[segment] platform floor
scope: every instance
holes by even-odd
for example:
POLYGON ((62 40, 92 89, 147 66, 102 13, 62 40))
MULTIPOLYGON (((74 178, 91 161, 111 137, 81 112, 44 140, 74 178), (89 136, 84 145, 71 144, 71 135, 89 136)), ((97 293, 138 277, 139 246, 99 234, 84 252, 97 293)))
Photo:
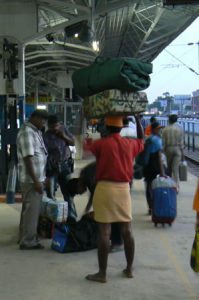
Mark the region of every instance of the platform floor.
MULTIPOLYGON (((123 278, 121 272, 125 265, 124 252, 110 253, 108 265, 108 282, 104 284, 89 282, 84 279, 85 275, 97 271, 97 261, 96 250, 78 253, 60 254, 55 252, 50 249, 51 240, 45 240, 41 241, 45 246, 45 250, 35 251, 22 251, 18 249, 17 239, 20 210, 20 204, 9 205, 0 203, 0 300, 53 300, 57 299, 84 300, 100 300, 111 299, 118 300, 123 299, 132 300, 190 300, 199 300, 199 276, 193 273, 189 265, 191 248, 193 240, 195 215, 192 209, 192 201, 197 179, 193 175, 189 174, 188 182, 181 183, 181 190, 178 196, 178 216, 172 227, 161 227, 155 228, 146 212, 146 204, 144 194, 144 183, 140 181, 134 181, 132 194, 133 202, 133 228, 136 246, 134 265, 134 279, 123 278)), ((88 195, 84 195, 75 199, 79 214, 83 210, 88 195)), ((77 172, 84 165, 86 161, 78 161, 77 166, 77 172)))

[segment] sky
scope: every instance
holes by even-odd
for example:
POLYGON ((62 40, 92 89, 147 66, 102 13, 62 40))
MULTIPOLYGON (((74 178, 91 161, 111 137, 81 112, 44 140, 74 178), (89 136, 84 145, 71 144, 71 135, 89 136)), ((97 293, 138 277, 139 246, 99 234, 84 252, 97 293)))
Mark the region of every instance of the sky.
POLYGON ((191 93, 199 88, 199 76, 192 72, 180 62, 174 58, 168 53, 165 51, 168 51, 180 60, 189 67, 193 69, 199 74, 199 18, 197 18, 190 26, 173 41, 170 45, 165 48, 153 62, 153 74, 151 74, 151 83, 149 88, 145 90, 147 94, 149 102, 152 103, 157 97, 162 95, 164 92, 168 92, 172 95, 183 94, 193 94, 191 93), (189 43, 197 43, 193 45, 186 45, 189 43))

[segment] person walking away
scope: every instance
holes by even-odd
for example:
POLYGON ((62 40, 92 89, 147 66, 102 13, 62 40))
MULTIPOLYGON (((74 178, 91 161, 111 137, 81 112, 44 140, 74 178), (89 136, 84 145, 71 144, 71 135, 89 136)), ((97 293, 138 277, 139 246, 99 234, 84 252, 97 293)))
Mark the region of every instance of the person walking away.
POLYGON ((147 137, 151 135, 152 133, 152 123, 157 122, 155 115, 154 117, 153 115, 150 119, 150 124, 146 127, 145 132, 145 136, 147 137))
POLYGON ((22 207, 19 232, 20 230, 19 242, 21 250, 42 249, 44 248, 39 242, 37 238, 37 229, 40 211, 41 201, 43 195, 45 176, 45 169, 47 158, 47 151, 42 136, 41 130, 44 126, 48 116, 47 112, 44 110, 35 110, 31 115, 29 121, 25 122, 20 129, 17 136, 17 145, 18 167, 19 180, 22 194, 22 207))
POLYGON ((127 264, 125 269, 123 270, 123 274, 128 278, 133 278, 132 267, 134 256, 134 241, 131 229, 132 212, 131 203, 131 197, 129 183, 132 179, 133 175, 132 164, 136 155, 143 150, 143 130, 138 117, 136 115, 137 133, 137 139, 131 139, 120 137, 120 131, 123 126, 122 117, 113 116, 111 117, 106 117, 105 123, 110 134, 107 136, 95 142, 90 146, 90 150, 96 157, 96 185, 93 200, 94 217, 99 226, 98 257, 99 271, 95 274, 86 275, 87 280, 104 283, 108 280, 106 274, 107 268, 107 264, 109 249, 109 244, 111 229, 111 223, 115 222, 120 223, 120 227, 124 243, 124 247, 127 264))
POLYGON ((92 133, 95 133, 97 128, 98 120, 99 119, 91 119, 92 133))
POLYGON ((199 178, 197 184, 197 185, 193 201, 193 208, 196 212, 196 228, 198 227, 199 229, 199 178))
POLYGON ((177 115, 173 114, 169 116, 169 125, 163 129, 162 133, 163 149, 165 153, 167 159, 168 169, 168 175, 174 179, 177 185, 177 193, 179 190, 179 166, 181 159, 183 155, 184 141, 184 134, 182 128, 178 125, 177 121, 178 119, 177 115))
POLYGON ((162 127, 158 122, 154 122, 151 124, 152 132, 151 136, 147 138, 146 144, 148 148, 149 149, 145 150, 149 152, 149 157, 147 165, 144 168, 144 176, 146 184, 146 196, 148 207, 148 212, 151 216, 152 210, 152 182, 156 177, 158 175, 163 176, 164 174, 164 169, 162 157, 162 141, 160 135, 160 130, 162 127))
POLYGON ((65 126, 60 123, 56 115, 50 115, 48 119, 48 130, 44 134, 44 140, 46 147, 48 151, 48 157, 46 170, 47 182, 46 190, 48 198, 54 198, 55 190, 55 182, 58 182, 65 201, 68 203, 68 213, 69 217, 76 218, 77 214, 73 200, 69 195, 65 187, 69 176, 72 172, 73 168, 73 162, 69 146, 74 146, 74 139, 72 135, 65 126))

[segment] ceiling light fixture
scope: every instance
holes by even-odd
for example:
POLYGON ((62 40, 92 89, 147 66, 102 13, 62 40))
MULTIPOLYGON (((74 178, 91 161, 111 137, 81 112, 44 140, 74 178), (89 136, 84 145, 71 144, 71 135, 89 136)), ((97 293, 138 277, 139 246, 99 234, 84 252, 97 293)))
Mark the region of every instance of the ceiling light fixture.
POLYGON ((95 52, 99 52, 99 41, 95 41, 95 39, 92 43, 92 47, 95 52))
POLYGON ((89 24, 88 21, 83 21, 76 23, 69 26, 65 27, 64 31, 65 33, 65 37, 70 38, 74 38, 74 37, 78 38, 83 42, 88 42, 92 41, 93 37, 93 33, 89 24))

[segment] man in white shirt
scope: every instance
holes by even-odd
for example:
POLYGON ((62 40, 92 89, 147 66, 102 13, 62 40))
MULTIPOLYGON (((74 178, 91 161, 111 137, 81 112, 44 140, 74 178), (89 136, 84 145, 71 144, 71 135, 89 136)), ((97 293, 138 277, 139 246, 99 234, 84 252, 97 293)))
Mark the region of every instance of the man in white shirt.
POLYGON ((44 189, 45 171, 47 156, 47 152, 44 143, 41 130, 44 126, 48 116, 47 112, 43 110, 35 110, 31 115, 29 121, 24 123, 20 129, 17 136, 17 146, 18 168, 19 179, 23 201, 20 224, 20 234, 19 241, 21 250, 26 250, 43 249, 43 246, 38 242, 37 235, 37 228, 40 211, 41 201, 44 189))
POLYGON ((125 117, 123 120, 123 124, 124 126, 121 131, 120 134, 123 137, 132 138, 136 138, 137 136, 137 132, 135 123, 133 121, 132 117, 125 117))

